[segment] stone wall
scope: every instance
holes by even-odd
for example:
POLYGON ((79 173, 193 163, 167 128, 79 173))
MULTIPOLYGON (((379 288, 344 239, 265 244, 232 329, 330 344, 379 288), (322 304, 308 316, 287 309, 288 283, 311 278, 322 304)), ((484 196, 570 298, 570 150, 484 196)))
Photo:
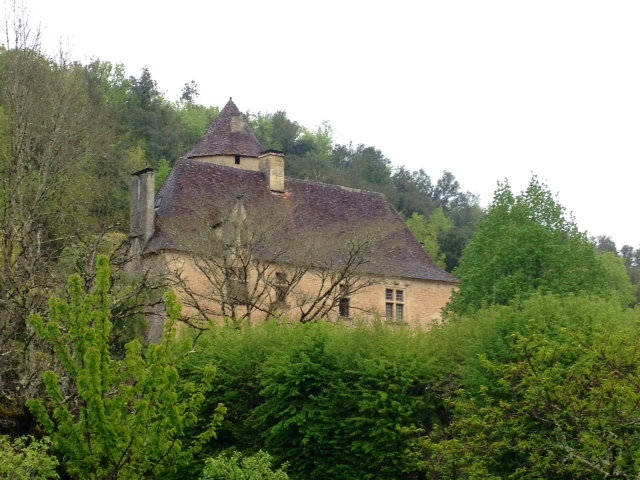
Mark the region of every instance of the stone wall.
MULTIPOLYGON (((366 281, 371 284, 349 295, 349 318, 340 318, 339 308, 334 308, 326 320, 348 322, 378 318, 395 323, 404 324, 425 329, 441 319, 441 312, 450 299, 455 284, 444 282, 413 279, 374 277, 366 281), (398 305, 402 308, 402 319, 396 318, 398 305), (392 307, 392 316, 387 318, 387 304, 392 307)), ((201 272, 196 268, 188 255, 176 252, 161 254, 168 272, 180 271, 182 278, 188 282, 190 290, 205 297, 211 285, 201 272)), ((295 289, 288 294, 285 305, 280 310, 283 316, 293 321, 300 320, 300 309, 295 305, 302 303, 305 296, 316 298, 323 290, 319 277, 307 272, 295 289)), ((260 312, 252 314, 252 322, 264 321, 265 315, 260 312)), ((189 316, 198 317, 198 312, 192 308, 186 307, 183 313, 189 316)), ((213 301, 206 306, 209 310, 220 312, 219 308, 213 301)), ((274 276, 277 271, 287 271, 274 265, 269 275, 274 276)), ((186 293, 177 289, 178 296, 186 303, 186 293)), ((266 300, 270 302, 275 301, 275 292, 271 292, 266 300)), ((248 284, 253 285, 256 279, 250 277, 248 284)))
POLYGON ((255 157, 240 156, 240 163, 236 165, 236 159, 234 155, 221 155, 217 156, 195 157, 191 159, 193 160, 206 163, 210 163, 252 171, 259 171, 259 159, 255 157))

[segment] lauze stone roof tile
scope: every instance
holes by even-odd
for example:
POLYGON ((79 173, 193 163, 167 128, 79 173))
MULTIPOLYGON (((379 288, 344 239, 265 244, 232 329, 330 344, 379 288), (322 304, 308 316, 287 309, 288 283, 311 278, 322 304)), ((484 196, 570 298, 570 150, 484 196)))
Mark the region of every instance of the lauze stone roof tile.
POLYGON ((200 140, 194 149, 186 155, 186 158, 223 155, 237 155, 253 157, 258 157, 264 149, 249 126, 244 116, 239 110, 232 100, 230 99, 219 115, 209 128, 207 132, 200 140))
MULTIPOLYGON (((185 249, 170 231, 167 225, 182 225, 184 236, 197 236, 201 218, 206 217, 206 224, 213 228, 223 221, 223 214, 240 201, 249 216, 253 215, 258 221, 270 212, 287 212, 285 235, 290 241, 302 240, 311 232, 315 232, 326 245, 322 250, 328 258, 332 255, 331 244, 341 248, 351 239, 365 232, 375 235, 376 239, 372 246, 372 259, 362 267, 368 274, 439 281, 455 283, 457 279, 437 266, 406 226, 404 222, 383 194, 285 177, 285 192, 280 194, 271 192, 262 173, 187 159, 177 161, 169 177, 157 195, 156 230, 146 246, 145 252, 185 249)), ((268 247, 263 253, 268 256, 268 247)))

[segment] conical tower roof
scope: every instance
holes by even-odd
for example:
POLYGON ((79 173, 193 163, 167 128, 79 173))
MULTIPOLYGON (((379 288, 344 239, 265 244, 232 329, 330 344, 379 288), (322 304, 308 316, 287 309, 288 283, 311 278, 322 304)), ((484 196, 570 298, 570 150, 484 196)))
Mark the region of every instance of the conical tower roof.
POLYGON ((230 98, 218 117, 213 122, 206 133, 199 141, 194 149, 186 155, 186 158, 226 155, 237 155, 253 157, 257 157, 265 150, 249 126, 244 116, 230 98))

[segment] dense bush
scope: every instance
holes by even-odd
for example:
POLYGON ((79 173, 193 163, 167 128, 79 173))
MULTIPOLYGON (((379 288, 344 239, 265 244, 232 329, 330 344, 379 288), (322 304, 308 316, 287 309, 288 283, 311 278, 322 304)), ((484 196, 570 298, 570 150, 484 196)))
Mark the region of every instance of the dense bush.
POLYGON ((447 326, 442 337, 458 343, 461 363, 458 379, 462 388, 448 400, 454 415, 451 425, 440 425, 423 439, 420 451, 430 478, 445 479, 461 478, 476 479, 499 478, 538 479, 636 478, 640 472, 640 459, 637 454, 640 447, 640 367, 640 311, 621 308, 617 302, 583 297, 537 296, 505 307, 492 307, 447 326))
MULTIPOLYGON (((216 389, 208 400, 210 409, 224 402, 228 412, 217 438, 203 454, 211 455, 230 447, 250 453, 262 448, 272 454, 276 464, 289 463, 287 471, 291 478, 305 479, 324 478, 391 479, 412 478, 420 468, 420 463, 407 453, 417 431, 430 429, 439 409, 437 391, 440 380, 439 368, 432 361, 429 336, 404 329, 394 330, 382 325, 351 329, 325 323, 305 325, 278 325, 272 323, 242 330, 221 328, 212 330, 198 344, 200 355, 193 356, 186 374, 193 379, 202 367, 214 365, 218 372, 216 389)), ((193 464, 194 471, 203 467, 193 464)))

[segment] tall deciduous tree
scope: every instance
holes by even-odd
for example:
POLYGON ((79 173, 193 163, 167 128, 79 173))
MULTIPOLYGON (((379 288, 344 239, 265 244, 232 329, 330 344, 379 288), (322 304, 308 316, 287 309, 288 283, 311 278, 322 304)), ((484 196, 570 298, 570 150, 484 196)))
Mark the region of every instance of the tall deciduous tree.
MULTIPOLYGON (((465 388, 449 398, 449 405, 454 407, 453 424, 436 427, 425 440, 421 454, 425 461, 428 478, 447 479, 589 479, 600 478, 635 479, 640 473, 640 438, 639 349, 638 312, 634 309, 622 309, 616 302, 584 297, 538 295, 515 305, 489 308, 461 321, 468 330, 474 330, 474 324, 483 326, 466 338, 482 342, 481 347, 461 348, 460 335, 455 336, 455 348, 466 355, 462 362, 477 364, 473 375, 483 377, 479 386, 468 372, 461 380, 465 388)), ((457 324, 449 324, 455 327, 449 335, 459 333, 457 324)))
POLYGON ((527 189, 519 195, 513 195, 508 183, 500 184, 488 213, 487 219, 480 224, 455 273, 461 279, 460 288, 450 304, 450 310, 461 313, 481 308, 485 304, 506 304, 516 297, 525 297, 537 291, 562 294, 592 293, 610 296, 616 294, 611 287, 607 273, 586 235, 579 231, 572 218, 568 218, 564 208, 557 202, 546 186, 533 177, 527 189))
POLYGON ((58 282, 55 271, 60 256, 82 225, 83 235, 94 225, 90 214, 95 200, 94 186, 100 182, 90 175, 96 173, 105 153, 103 147, 114 142, 100 121, 99 109, 93 108, 87 90, 85 72, 62 56, 52 59, 40 51, 39 31, 30 27, 26 13, 15 7, 14 18, 9 20, 5 51, 0 54, 0 232, 0 375, 0 427, 12 428, 5 419, 20 417, 24 411, 24 400, 34 394, 38 367, 29 348, 31 339, 26 323, 28 314, 45 310, 48 296, 64 285, 64 280, 58 282))
POLYGON ((202 212, 188 223, 198 225, 196 234, 181 221, 164 225, 188 253, 178 255, 169 262, 170 277, 175 280, 181 292, 182 303, 196 311, 198 317, 205 320, 230 319, 236 326, 258 317, 268 318, 290 313, 303 323, 326 317, 332 312, 337 311, 341 300, 381 281, 365 272, 375 262, 374 247, 382 239, 382 230, 378 224, 346 234, 328 228, 320 235, 316 229, 302 228, 291 229, 291 222, 295 209, 286 210, 279 208, 277 204, 262 204, 258 210, 250 206, 246 208, 240 199, 233 204, 221 209, 218 223, 211 228, 209 216, 202 212), (304 289, 298 288, 304 276, 310 285, 304 289), (344 240, 341 248, 335 248, 336 237, 344 240), (198 280, 191 278, 196 273, 198 280))
POLYGON ((427 219, 422 215, 415 213, 407 220, 407 225, 429 254, 435 263, 442 268, 446 268, 445 255, 440 250, 438 240, 441 235, 445 234, 453 227, 453 223, 447 218, 442 207, 438 207, 427 219))
POLYGON ((97 283, 93 292, 85 296, 80 276, 74 274, 69 281, 69 302, 53 298, 50 303, 49 319, 45 322, 41 315, 33 315, 29 320, 40 337, 51 345, 64 371, 62 376, 50 370, 44 373, 47 401, 31 400, 29 406, 61 454, 64 468, 74 478, 115 479, 136 479, 173 471, 183 462, 189 461, 199 442, 211 437, 224 409, 218 407, 208 427, 194 445, 184 444, 183 437, 187 428, 196 422, 196 415, 211 384, 212 371, 205 372, 202 384, 181 383, 177 368, 182 350, 175 340, 175 322, 181 310, 173 295, 166 295, 168 320, 160 344, 147 346, 146 351, 136 339, 127 345, 124 360, 114 359, 110 352, 111 313, 110 284, 110 270, 107 257, 99 256, 97 263, 97 283))

